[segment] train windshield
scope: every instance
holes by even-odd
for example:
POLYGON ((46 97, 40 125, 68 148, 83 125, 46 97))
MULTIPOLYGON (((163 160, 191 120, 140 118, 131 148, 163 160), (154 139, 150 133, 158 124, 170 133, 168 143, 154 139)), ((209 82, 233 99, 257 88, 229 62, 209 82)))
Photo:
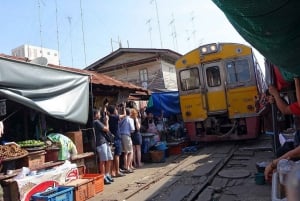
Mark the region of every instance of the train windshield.
POLYGON ((180 79, 180 83, 182 91, 192 90, 194 89, 198 89, 200 85, 199 75, 199 71, 198 68, 193 68, 189 69, 181 71, 179 75, 180 79))
POLYGON ((227 80, 229 84, 233 84, 239 82, 246 82, 250 80, 250 68, 249 63, 247 59, 241 59, 243 60, 230 61, 226 63, 227 72, 228 72, 227 76, 227 80))

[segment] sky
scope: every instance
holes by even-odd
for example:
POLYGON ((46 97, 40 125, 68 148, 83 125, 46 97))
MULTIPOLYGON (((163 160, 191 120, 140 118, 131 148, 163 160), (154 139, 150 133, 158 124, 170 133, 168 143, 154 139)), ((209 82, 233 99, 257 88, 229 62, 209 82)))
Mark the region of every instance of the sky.
MULTIPOLYGON (((169 49, 184 54, 204 44, 218 42, 234 42, 249 45, 237 32, 229 22, 221 10, 210 0, 105 0, 16 0, 14 1, 2 1, 0 9, 2 25, 1 23, 0 53, 11 55, 11 50, 24 44, 38 46, 51 49, 55 49, 59 51, 61 65, 71 67, 82 69, 115 51, 120 47, 127 48, 160 48, 169 49)), ((256 56, 261 66, 263 66, 263 57, 255 50, 256 56)))

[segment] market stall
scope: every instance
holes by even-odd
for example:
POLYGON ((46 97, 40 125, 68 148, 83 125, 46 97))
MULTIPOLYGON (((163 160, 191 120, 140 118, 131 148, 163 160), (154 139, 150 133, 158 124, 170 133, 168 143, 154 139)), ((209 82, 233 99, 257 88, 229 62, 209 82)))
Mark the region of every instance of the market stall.
POLYGON ((48 135, 52 132, 59 132, 63 135, 71 131, 80 131, 80 125, 86 125, 89 113, 89 75, 84 73, 73 72, 61 69, 57 69, 39 65, 2 58, 0 58, 0 88, 1 110, 0 114, 1 126, 1 132, 0 136, 1 144, 1 167, 0 172, 1 184, 4 191, 4 200, 18 200, 16 197, 20 196, 21 200, 30 200, 25 195, 46 182, 48 186, 50 185, 63 183, 67 179, 78 178, 78 170, 77 166, 78 160, 83 160, 94 155, 94 153, 83 153, 82 140, 81 136, 81 146, 74 141, 75 146, 78 146, 79 151, 73 159, 70 168, 62 168, 66 160, 59 160, 58 154, 62 147, 58 144, 51 146, 45 143, 48 135), (20 175, 24 169, 29 170, 25 173, 20 175))
MULTIPOLYGON (((163 158, 169 155, 176 155, 182 153, 182 149, 188 145, 188 139, 185 132, 184 125, 181 119, 181 111, 179 101, 179 96, 178 91, 170 91, 166 92, 153 92, 148 100, 148 104, 146 110, 146 117, 142 120, 141 127, 141 134, 143 138, 142 147, 142 158, 144 162, 148 162, 150 157, 155 158, 154 162, 155 161, 164 161, 163 158), (149 124, 152 124, 151 129, 149 124)), ((150 161, 154 161, 151 159, 150 161)))

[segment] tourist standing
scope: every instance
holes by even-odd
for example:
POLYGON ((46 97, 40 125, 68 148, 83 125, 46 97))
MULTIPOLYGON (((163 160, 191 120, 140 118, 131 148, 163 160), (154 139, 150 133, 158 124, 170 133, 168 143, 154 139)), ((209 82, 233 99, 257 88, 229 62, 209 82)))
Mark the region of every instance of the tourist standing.
POLYGON ((132 161, 133 147, 132 141, 131 139, 131 135, 134 131, 135 130, 134 126, 134 122, 132 118, 130 118, 130 109, 128 108, 126 108, 126 115, 119 123, 119 129, 121 137, 122 142, 122 146, 124 154, 124 160, 123 158, 125 173, 131 173, 133 172, 131 168, 132 161))
POLYGON ((120 115, 119 116, 118 111, 114 105, 109 105, 107 109, 109 117, 109 129, 111 133, 115 136, 114 141, 114 152, 112 168, 112 176, 115 177, 125 176, 124 174, 119 171, 120 161, 120 157, 122 153, 122 144, 121 137, 119 131, 119 121, 126 116, 125 113, 125 109, 123 109, 124 111, 124 113, 120 115))
POLYGON ((96 140, 96 148, 100 162, 99 163, 100 173, 105 175, 104 176, 104 184, 109 184, 114 181, 113 180, 110 175, 110 168, 111 162, 109 161, 113 160, 111 149, 108 142, 105 137, 105 132, 109 131, 108 121, 109 119, 107 115, 105 118, 102 118, 106 121, 104 125, 100 120, 101 117, 100 110, 94 109, 93 112, 93 116, 94 120, 93 121, 93 125, 95 130, 96 140))
POLYGON ((132 109, 131 110, 131 118, 132 118, 134 122, 135 130, 132 134, 133 150, 133 163, 135 167, 142 167, 141 157, 141 153, 142 137, 140 131, 140 121, 138 117, 138 111, 134 108, 132 109))

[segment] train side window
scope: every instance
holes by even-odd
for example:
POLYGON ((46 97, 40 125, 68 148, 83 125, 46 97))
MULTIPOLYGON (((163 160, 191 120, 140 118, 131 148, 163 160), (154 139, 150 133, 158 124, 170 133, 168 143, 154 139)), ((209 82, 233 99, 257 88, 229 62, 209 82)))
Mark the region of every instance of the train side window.
POLYGON ((227 81, 230 85, 231 84, 239 82, 245 82, 250 80, 250 72, 249 63, 247 59, 243 59, 241 60, 231 61, 226 63, 227 71, 227 81))
POLYGON ((234 62, 229 62, 226 64, 227 70, 227 80, 229 84, 237 82, 237 75, 236 77, 234 62))
POLYGON ((189 69, 181 71, 179 75, 181 87, 183 91, 185 91, 199 88, 200 84, 199 77, 199 72, 197 68, 193 68, 189 69))
POLYGON ((243 82, 251 80, 250 79, 250 75, 249 64, 247 59, 242 59, 244 60, 238 60, 236 61, 236 65, 235 65, 236 67, 238 79, 239 82, 243 82))
POLYGON ((221 84, 221 80, 219 67, 218 66, 214 66, 212 67, 208 67, 206 70, 207 83, 209 87, 211 87, 220 86, 221 84))

